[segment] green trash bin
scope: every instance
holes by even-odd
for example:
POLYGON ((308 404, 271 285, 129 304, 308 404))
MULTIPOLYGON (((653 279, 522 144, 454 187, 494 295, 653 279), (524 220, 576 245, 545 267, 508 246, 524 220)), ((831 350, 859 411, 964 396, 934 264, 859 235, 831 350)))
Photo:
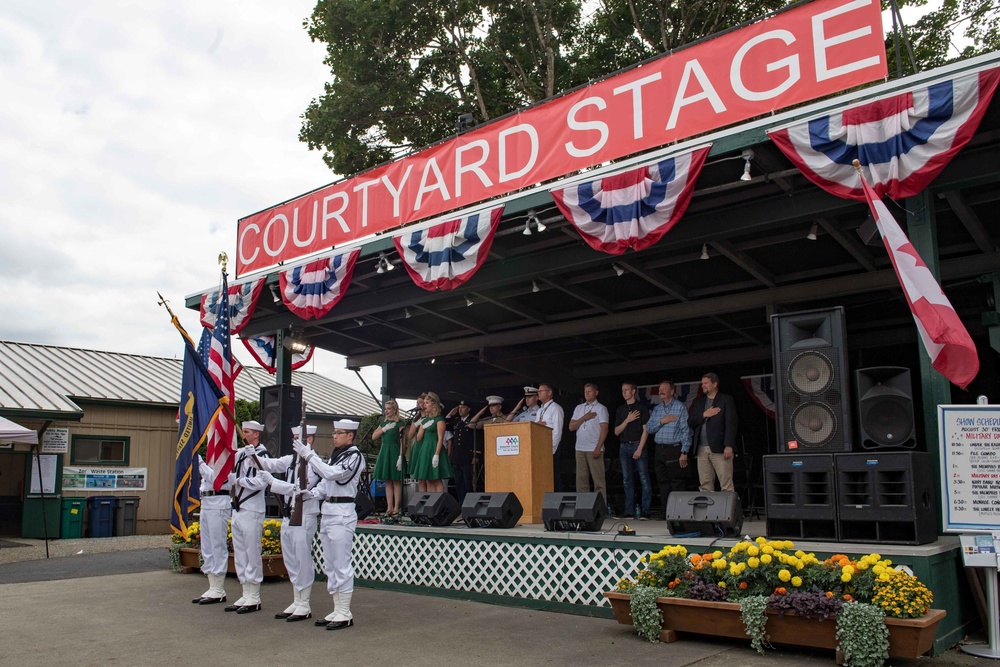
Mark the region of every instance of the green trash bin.
POLYGON ((61 526, 61 538, 66 539, 81 538, 83 522, 84 510, 86 503, 86 498, 78 497, 62 497, 61 526))

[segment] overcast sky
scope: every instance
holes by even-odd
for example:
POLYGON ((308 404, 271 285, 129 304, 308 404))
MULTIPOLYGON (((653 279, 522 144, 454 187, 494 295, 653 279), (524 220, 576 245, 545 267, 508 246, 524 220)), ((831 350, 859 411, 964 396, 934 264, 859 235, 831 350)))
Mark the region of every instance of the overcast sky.
MULTIPOLYGON (((217 256, 222 250, 235 257, 236 219, 336 179, 319 156, 297 140, 301 114, 327 81, 323 44, 312 44, 302 26, 315 1, 252 2, 185 0, 127 2, 106 0, 0 0, 0 339, 163 356, 182 355, 182 342, 155 298, 158 290, 168 298, 191 335, 199 335, 197 314, 183 308, 184 296, 218 283, 217 256)), ((337 354, 317 352, 315 364, 307 367, 363 391, 363 387, 337 354)), ((373 367, 363 373, 373 390, 378 391, 381 371, 373 367)), ((255 363, 237 341, 234 349, 245 364, 255 363)))

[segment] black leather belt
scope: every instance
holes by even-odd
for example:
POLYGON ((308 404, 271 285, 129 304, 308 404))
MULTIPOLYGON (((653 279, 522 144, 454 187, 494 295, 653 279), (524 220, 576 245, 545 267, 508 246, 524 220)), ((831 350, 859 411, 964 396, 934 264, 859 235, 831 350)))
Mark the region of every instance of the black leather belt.
POLYGON ((230 490, 224 490, 216 491, 212 490, 210 491, 204 491, 200 494, 204 497, 230 495, 230 490))
POLYGON ((676 443, 658 443, 659 445, 664 446, 675 447, 680 446, 683 444, 679 442, 674 442, 676 443))
POLYGON ((325 502, 330 503, 354 503, 355 499, 351 497, 334 497, 325 499, 325 502))

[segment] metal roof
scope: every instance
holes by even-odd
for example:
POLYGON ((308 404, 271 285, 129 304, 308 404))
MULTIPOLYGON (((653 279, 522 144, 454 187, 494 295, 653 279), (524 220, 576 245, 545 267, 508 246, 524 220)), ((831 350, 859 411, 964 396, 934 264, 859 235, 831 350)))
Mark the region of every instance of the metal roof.
MULTIPOLYGON (((0 341, 0 414, 77 420, 84 415, 78 402, 95 401, 134 404, 173 406, 178 402, 183 360, 179 359, 7 341, 0 341)), ((377 403, 369 396, 315 373, 296 370, 292 382, 303 387, 312 415, 325 416, 364 415, 379 411, 377 403)), ((236 381, 236 397, 251 400, 258 400, 260 388, 275 384, 274 376, 261 368, 245 366, 236 381)))

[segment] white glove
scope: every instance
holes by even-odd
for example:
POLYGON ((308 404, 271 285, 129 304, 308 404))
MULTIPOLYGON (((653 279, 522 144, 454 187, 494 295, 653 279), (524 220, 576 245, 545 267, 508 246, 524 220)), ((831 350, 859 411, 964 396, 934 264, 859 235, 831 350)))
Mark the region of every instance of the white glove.
POLYGON ((432 467, 434 468, 438 468, 440 459, 439 455, 434 455, 432 458, 432 467))
POLYGON ((403 467, 403 457, 404 456, 400 455, 397 460, 396 465, 396 470, 398 471, 402 471, 403 467))
POLYGON ((274 483, 275 479, 271 473, 266 470, 260 470, 260 477, 269 485, 274 483))
POLYGON ((250 456, 255 454, 256 452, 255 447, 252 445, 248 444, 243 447, 246 456, 250 456))
POLYGON ((292 441, 292 447, 296 454, 300 456, 304 459, 308 461, 313 451, 308 446, 297 439, 292 441))
POLYGON ((383 432, 385 432, 396 428, 398 422, 394 421, 390 421, 385 424, 382 428, 383 432))
POLYGON ((309 500, 313 498, 313 494, 312 490, 306 489, 300 489, 296 491, 296 495, 302 500, 309 500))
POLYGON ((235 473, 229 473, 228 476, 228 481, 230 485, 232 485, 236 483, 236 481, 237 477, 235 473))

